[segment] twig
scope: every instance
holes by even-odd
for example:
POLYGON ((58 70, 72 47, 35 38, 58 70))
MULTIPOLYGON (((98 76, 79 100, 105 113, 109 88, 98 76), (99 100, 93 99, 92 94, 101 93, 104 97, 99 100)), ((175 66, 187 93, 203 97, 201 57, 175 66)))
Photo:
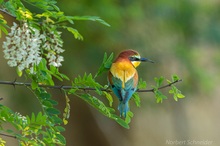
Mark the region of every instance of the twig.
POLYGON ((16 139, 17 137, 12 135, 1 133, 0 134, 1 135, 7 137, 16 139))
MULTIPOLYGON (((15 81, 0 81, 0 84, 6 85, 19 86, 31 86, 31 83, 17 82, 16 83, 16 79, 15 81)), ((71 86, 57 85, 53 85, 55 86, 48 85, 38 84, 39 87, 41 87, 55 89, 74 89, 74 87, 71 86)), ((96 90, 95 88, 87 87, 83 87, 85 88, 79 87, 80 88, 75 87, 75 88, 79 89, 84 90, 96 90)), ((108 89, 103 89, 105 88, 101 89, 103 91, 108 91, 108 89)))
MULTIPOLYGON (((182 79, 178 79, 180 80, 177 80, 166 85, 159 87, 158 90, 163 89, 167 87, 169 87, 174 84, 182 81, 182 79)), ((139 91, 139 89, 135 92, 154 92, 155 89, 153 88, 151 89, 140 89, 139 91)))
POLYGON ((1 12, 14 18, 16 18, 16 17, 5 10, 4 9, 0 9, 1 12))
MULTIPOLYGON (((78 89, 86 91, 92 91, 96 90, 95 88, 87 87, 75 87, 69 86, 59 85, 49 86, 51 85, 46 85, 38 84, 39 87, 41 87, 55 89, 78 89)), ((16 86, 31 86, 31 83, 17 82, 16 83, 16 79, 15 81, 0 81, 0 84, 7 85, 11 85, 15 87, 16 86)), ((162 86, 158 88, 159 90, 170 86, 178 82, 182 81, 182 79, 178 80, 177 80, 166 85, 162 86)), ((154 92, 154 91, 153 87, 152 89, 139 89, 135 92, 154 92)), ((107 88, 107 89, 105 88, 99 89, 102 91, 111 92, 111 90, 107 88)))

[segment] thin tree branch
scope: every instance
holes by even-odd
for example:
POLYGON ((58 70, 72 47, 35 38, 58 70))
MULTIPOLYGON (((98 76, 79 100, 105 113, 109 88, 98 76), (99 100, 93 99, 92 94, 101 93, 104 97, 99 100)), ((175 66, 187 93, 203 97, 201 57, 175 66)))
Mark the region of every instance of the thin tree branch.
MULTIPOLYGON (((55 86, 46 85, 38 84, 39 87, 41 87, 55 89, 78 89, 86 91, 92 91, 96 90, 95 88, 87 87, 78 87, 80 88, 76 87, 69 86, 59 85, 53 85, 55 86)), ((16 86, 31 86, 31 83, 17 82, 16 83, 16 79, 15 81, 0 81, 0 84, 7 85, 11 85, 15 87, 16 86)), ((169 87, 174 84, 178 82, 182 81, 182 79, 178 80, 177 80, 166 85, 159 87, 158 90, 168 87, 169 87)), ((154 92, 155 89, 151 88, 153 89, 139 89, 135 92, 154 92)), ((109 92, 111 92, 111 90, 107 88, 108 89, 103 88, 99 90, 109 92)), ((1 97, 0 99, 1 101, 1 97)))
POLYGON ((16 18, 16 17, 5 10, 4 9, 0 9, 1 12, 14 18, 16 18))
POLYGON ((1 133, 0 134, 0 135, 11 138, 17 139, 17 137, 12 135, 1 133))
MULTIPOLYGON (((163 89, 169 87, 174 84, 182 81, 182 79, 178 79, 180 80, 177 80, 166 85, 159 87, 158 90, 163 89)), ((140 89, 139 91, 139 89, 135 92, 154 92, 155 89, 153 88, 151 89, 140 89)))
MULTIPOLYGON (((66 90, 70 89, 74 89, 78 88, 76 89, 87 90, 85 91, 90 90, 96 90, 95 88, 87 87, 83 87, 85 88, 79 87, 80 88, 69 86, 59 85, 49 86, 51 85, 46 85, 38 84, 39 87, 41 87, 55 89, 68 89, 66 90)), ((16 79, 15 81, 0 81, 0 84, 6 85, 19 86, 31 86, 31 83, 17 82, 16 83, 16 79)), ((111 91, 107 89, 102 88, 104 89, 100 89, 103 91, 111 91)))

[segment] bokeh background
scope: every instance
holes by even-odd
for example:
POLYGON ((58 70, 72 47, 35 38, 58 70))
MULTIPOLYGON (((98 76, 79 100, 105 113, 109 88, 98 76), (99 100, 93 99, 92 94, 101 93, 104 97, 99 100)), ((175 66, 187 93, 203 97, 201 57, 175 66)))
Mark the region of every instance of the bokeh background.
MULTIPOLYGON (((173 0, 110 0, 100 1, 96 0, 92 1, 88 0, 63 0, 58 2, 58 6, 64 11, 66 15, 90 15, 99 16, 111 25, 111 27, 107 27, 99 23, 90 21, 76 21, 74 26, 84 37, 83 41, 75 40, 70 33, 63 31, 62 36, 64 40, 64 47, 66 51, 63 54, 65 59, 60 71, 66 74, 72 79, 80 74, 81 76, 85 72, 95 74, 101 64, 104 52, 117 54, 123 50, 128 49, 136 49, 143 57, 147 57, 157 62, 154 64, 146 63, 141 65, 138 69, 140 77, 147 82, 149 88, 154 82, 154 77, 164 76, 169 80, 172 74, 176 74, 184 80, 176 85, 186 97, 176 102, 172 98, 172 96, 167 94, 169 89, 162 90, 169 98, 161 104, 157 104, 152 93, 140 93, 141 99, 141 106, 139 109, 131 100, 131 109, 134 114, 129 130, 123 128, 113 121, 104 116, 77 97, 70 96, 71 102, 71 115, 64 134, 67 140, 67 146, 148 146, 183 145, 203 145, 220 146, 220 92, 219 88, 220 76, 220 0, 181 0, 177 1, 173 0), (168 142, 182 141, 193 142, 194 139, 194 143, 177 144, 168 142), (197 142, 209 142, 205 144, 197 143, 197 142)), ((0 96, 4 98, 4 104, 25 115, 30 113, 30 111, 40 111, 37 101, 30 92, 24 87, 15 87, 0 85, 0 96)), ((25 80, 16 76, 14 68, 9 68, 0 51, 0 62, 1 66, 0 75, 1 80, 15 80, 22 81, 25 80)), ((65 104, 64 95, 59 91, 53 90, 49 90, 53 95, 55 99, 59 101, 59 108, 62 110, 65 104)), ((106 74, 104 74, 97 79, 102 84, 107 84, 106 74)), ((8 145, 17 145, 16 140, 8 139, 8 145)), ((115 100, 113 106, 117 109, 117 100, 115 100)), ((103 97, 99 98, 106 101, 103 97)))

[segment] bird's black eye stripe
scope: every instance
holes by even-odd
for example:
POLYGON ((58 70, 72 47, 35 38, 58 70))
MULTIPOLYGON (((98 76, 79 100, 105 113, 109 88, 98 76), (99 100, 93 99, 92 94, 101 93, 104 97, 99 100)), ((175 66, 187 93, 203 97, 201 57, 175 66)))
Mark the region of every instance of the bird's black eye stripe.
POLYGON ((129 57, 129 60, 132 61, 140 61, 140 59, 136 57, 129 57))

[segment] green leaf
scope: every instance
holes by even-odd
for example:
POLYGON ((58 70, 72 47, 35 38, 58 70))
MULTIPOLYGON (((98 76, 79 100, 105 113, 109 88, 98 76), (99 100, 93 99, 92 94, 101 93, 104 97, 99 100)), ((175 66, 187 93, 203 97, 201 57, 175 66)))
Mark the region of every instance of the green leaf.
POLYGON ((162 94, 162 92, 156 89, 155 89, 154 93, 156 98, 156 102, 158 103, 162 103, 163 100, 168 98, 166 96, 162 94))
POLYGON ((51 116, 53 117, 49 117, 52 119, 53 123, 58 124, 62 124, 63 120, 62 122, 62 119, 57 116, 51 116))
POLYGON ((50 67, 50 70, 46 70, 47 72, 58 79, 58 80, 63 81, 63 79, 69 80, 69 79, 66 75, 59 72, 57 67, 54 67, 52 64, 50 67))
POLYGON ((100 23, 105 25, 109 27, 110 27, 110 25, 99 17, 95 16, 74 16, 70 19, 75 20, 87 20, 100 22, 100 23))
POLYGON ((26 0, 24 1, 30 5, 42 10, 47 11, 51 11, 55 9, 55 10, 59 10, 59 9, 56 5, 55 6, 56 2, 55 0, 30 0, 28 1, 26 0))
POLYGON ((107 69, 110 69, 112 62, 114 56, 112 52, 104 63, 104 67, 107 69))
POLYGON ((146 89, 147 85, 146 81, 143 81, 142 78, 140 78, 138 84, 138 89, 146 89))
POLYGON ((50 101, 46 100, 44 101, 42 101, 43 108, 44 107, 46 108, 53 107, 53 105, 50 101))
POLYGON ((178 98, 185 98, 185 96, 181 93, 182 92, 178 89, 173 85, 172 85, 170 90, 169 93, 174 95, 173 96, 173 97, 175 101, 178 101, 178 98))
POLYGON ((162 76, 158 79, 156 76, 154 79, 156 83, 156 86, 159 87, 161 86, 164 80, 164 77, 162 76))
POLYGON ((42 123, 41 124, 42 126, 45 121, 46 123, 46 117, 47 119, 46 115, 43 115, 42 112, 39 112, 36 118, 36 122, 42 123))
POLYGON ((52 108, 48 108, 46 109, 47 113, 56 115, 60 114, 60 111, 58 109, 52 108))
POLYGON ((64 132, 65 130, 65 128, 61 126, 55 126, 55 129, 59 132, 64 132))
POLYGON ((68 76, 64 75, 66 74, 59 73, 60 77, 64 78, 62 79, 70 80, 68 76))
POLYGON ((83 40, 83 36, 75 29, 71 27, 63 26, 62 27, 66 29, 73 34, 76 39, 83 40))
POLYGON ((34 90, 38 87, 38 83, 36 81, 32 80, 31 84, 31 88, 34 90))
POLYGON ((47 63, 46 59, 43 58, 38 65, 38 68, 41 70, 47 70, 47 63))
POLYGON ((29 122, 34 123, 35 121, 35 114, 33 112, 31 116, 31 121, 29 122))
POLYGON ((127 129, 129 129, 130 128, 127 122, 118 116, 113 114, 111 118, 115 120, 118 124, 127 129))
POLYGON ((48 100, 46 101, 48 101, 53 105, 57 105, 59 103, 57 101, 50 99, 48 100))
POLYGON ((109 102, 109 106, 112 107, 113 99, 110 93, 109 93, 105 91, 103 91, 103 92, 105 96, 108 100, 109 102))
POLYGON ((113 53, 111 53, 109 57, 107 57, 107 53, 104 53, 103 61, 99 69, 98 70, 98 71, 95 76, 95 78, 100 75, 104 72, 109 70, 111 66, 114 54, 113 56, 113 53))
POLYGON ((64 16, 59 17, 59 19, 57 23, 66 22, 67 20, 70 24, 74 24, 73 19, 72 21, 71 16, 67 16, 63 15, 64 16))
POLYGON ((12 16, 16 16, 16 12, 18 8, 18 4, 13 2, 14 1, 9 1, 5 2, 5 5, 4 5, 6 9, 12 16))
POLYGON ((20 78, 22 76, 23 72, 17 68, 16 69, 17 74, 20 78))
POLYGON ((125 121, 128 125, 131 121, 131 118, 134 116, 132 112, 130 111, 129 110, 125 119, 125 121))
POLYGON ((74 79, 74 82, 72 82, 72 87, 75 88, 85 88, 89 87, 91 88, 95 88, 96 94, 97 92, 100 96, 102 93, 100 89, 101 87, 102 89, 102 85, 101 85, 97 82, 95 80, 92 75, 93 74, 88 74, 87 76, 86 72, 83 77, 79 75, 79 76, 74 79))
POLYGON ((177 98, 176 94, 174 94, 173 97, 175 101, 178 101, 178 96, 177 98))
POLYGON ((171 94, 173 94, 174 93, 173 89, 170 89, 169 92, 171 94))
POLYGON ((99 111, 104 115, 108 117, 111 117, 111 114, 109 108, 101 101, 95 97, 88 94, 84 94, 79 97, 88 103, 99 111))
POLYGON ((3 19, 5 18, 0 14, 0 39, 2 36, 2 30, 7 36, 8 32, 6 28, 9 28, 8 24, 7 26, 7 21, 3 19))
MULTIPOLYGON (((0 25, 0 30, 3 31, 7 36, 8 32, 7 29, 4 27, 6 26, 0 25)), ((0 37, 1 37, 1 36, 0 35, 0 37)))
MULTIPOLYGON (((36 74, 31 74, 27 72, 27 73, 31 79, 35 82, 39 84, 42 84, 54 86, 54 82, 52 76, 53 73, 49 70, 48 70, 47 66, 47 62, 46 59, 43 58, 37 66, 35 66, 36 68, 36 74)), ((33 82, 33 89, 37 88, 36 87, 36 86, 33 82)))
POLYGON ((185 98, 185 96, 183 94, 179 93, 177 95, 178 98, 185 98))
MULTIPOLYGON (((69 90, 68 94, 75 94, 75 92, 79 89, 75 88, 73 90, 73 88, 69 90)), ((73 86, 75 86, 74 83, 73 86)))
POLYGON ((40 97, 44 100, 47 100, 51 98, 51 94, 47 93, 40 93, 40 97))
POLYGON ((66 141, 64 136, 60 134, 56 134, 56 136, 57 140, 61 143, 59 144, 66 145, 66 141))
POLYGON ((174 82, 180 79, 179 78, 177 75, 173 75, 172 78, 172 82, 174 82))
POLYGON ((137 92, 136 92, 131 96, 134 98, 131 98, 135 100, 134 101, 137 107, 140 107, 140 101, 141 103, 140 98, 137 92))
POLYGON ((9 129, 7 129, 6 132, 10 134, 13 134, 15 132, 13 130, 9 129))

